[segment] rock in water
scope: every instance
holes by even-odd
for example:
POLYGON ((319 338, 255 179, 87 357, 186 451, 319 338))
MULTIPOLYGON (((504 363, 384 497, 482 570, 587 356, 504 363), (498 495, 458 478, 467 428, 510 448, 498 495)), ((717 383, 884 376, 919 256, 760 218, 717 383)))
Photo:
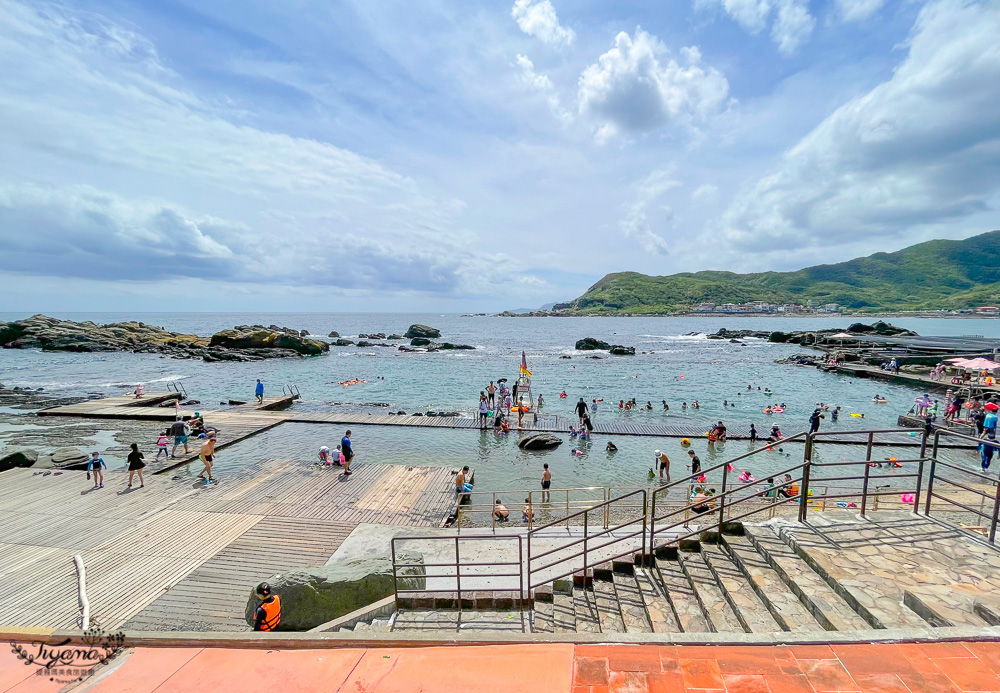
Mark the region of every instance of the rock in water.
POLYGON ((306 339, 290 331, 286 332, 273 331, 269 329, 251 328, 247 330, 224 330, 212 336, 209 346, 240 349, 288 349, 303 355, 316 355, 329 351, 329 345, 325 342, 317 340, 306 339))
POLYGON ((37 461, 39 454, 37 450, 26 448, 9 448, 0 454, 0 472, 16 467, 31 467, 37 461))
MULTIPOLYGON (((281 600, 281 622, 278 630, 301 631, 315 627, 373 603, 394 593, 392 566, 392 559, 388 556, 375 556, 349 560, 321 567, 296 570, 273 576, 266 580, 281 600)), ((402 590, 424 589, 426 582, 423 555, 415 552, 396 552, 397 563, 422 564, 418 567, 397 569, 398 587, 402 590)), ((245 618, 248 624, 253 624, 254 616, 260 601, 252 591, 245 610, 245 618)))
POLYGON ((54 451, 51 456, 51 463, 53 467, 65 469, 85 469, 89 459, 89 455, 74 447, 63 447, 54 451))
POLYGON ((635 355, 635 347, 618 345, 612 345, 610 349, 610 354, 615 355, 635 355))
POLYGON ((410 341, 411 346, 427 346, 432 343, 430 339, 420 337, 416 337, 410 341))
POLYGON ((555 435, 550 433, 538 433, 529 435, 523 438, 518 442, 518 446, 522 449, 527 450, 539 450, 552 449, 557 447, 563 443, 562 439, 555 435))
POLYGON ((606 342, 589 337, 576 341, 575 348, 577 350, 609 350, 612 346, 606 342))
POLYGON ((413 324, 408 329, 404 335, 404 337, 409 339, 416 338, 438 338, 442 335, 438 329, 424 325, 418 324, 413 324))
POLYGON ((339 332, 335 331, 331 331, 328 336, 330 338, 339 338, 340 336, 339 332))

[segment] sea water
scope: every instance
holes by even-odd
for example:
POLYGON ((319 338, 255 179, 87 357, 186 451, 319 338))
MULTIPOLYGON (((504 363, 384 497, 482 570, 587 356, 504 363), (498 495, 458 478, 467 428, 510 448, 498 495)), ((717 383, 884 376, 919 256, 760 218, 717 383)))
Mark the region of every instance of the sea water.
MULTIPOLYGON (((474 351, 407 353, 384 347, 332 347, 329 355, 248 363, 208 362, 129 353, 87 354, 0 350, 0 381, 7 387, 44 387, 47 391, 68 394, 116 394, 141 382, 152 392, 177 379, 207 410, 231 399, 250 401, 257 378, 264 382, 266 395, 280 394, 283 385, 296 385, 303 395, 295 410, 329 411, 339 409, 380 412, 475 411, 479 394, 491 380, 516 379, 523 350, 531 367, 534 397, 545 396, 544 411, 571 417, 577 399, 600 400, 595 420, 602 423, 623 419, 636 423, 690 425, 698 431, 721 419, 733 430, 753 422, 762 436, 777 422, 786 435, 807 428, 809 416, 818 401, 842 407, 840 422, 824 419, 821 430, 845 431, 895 427, 897 416, 910 408, 919 390, 773 362, 777 359, 814 350, 749 338, 736 344, 704 337, 717 329, 796 330, 846 327, 853 319, 833 317, 771 318, 724 317, 542 318, 502 318, 431 314, 205 313, 103 314, 56 313, 54 317, 101 322, 138 320, 179 332, 207 335, 240 324, 277 324, 324 336, 333 330, 356 342, 358 333, 403 333, 411 323, 422 323, 441 329, 443 341, 476 346, 474 351), (636 348, 636 356, 614 357, 601 352, 577 352, 574 343, 587 336, 636 348), (619 411, 617 401, 634 398, 642 405, 651 401, 653 410, 619 411), (764 406, 786 403, 784 414, 766 416, 764 406), (354 378, 368 382, 346 388, 338 383, 354 378), (875 394, 887 398, 888 404, 872 403, 875 394), (700 410, 689 407, 697 399, 700 410)), ((568 437, 558 450, 540 455, 518 451, 515 436, 503 438, 474 431, 354 426, 359 461, 477 467, 477 481, 493 488, 534 487, 540 478, 542 461, 549 462, 561 485, 643 486, 657 446, 669 451, 676 475, 688 458, 675 439, 615 437, 619 453, 609 456, 604 450, 608 438, 598 435, 589 448, 568 437)), ((219 469, 268 457, 313 459, 322 443, 333 447, 343 433, 342 426, 286 424, 220 452, 219 469)), ((893 319, 892 323, 926 335, 1000 335, 1000 321, 985 319, 893 319)), ((801 462, 801 445, 789 444, 783 454, 770 453, 753 457, 757 477, 801 462)), ((703 438, 694 442, 704 466, 747 451, 747 444, 736 440, 709 450, 703 438)), ((852 447, 825 453, 833 458, 857 455, 852 447)), ((0 321, 24 318, 24 314, 0 314, 0 321)))

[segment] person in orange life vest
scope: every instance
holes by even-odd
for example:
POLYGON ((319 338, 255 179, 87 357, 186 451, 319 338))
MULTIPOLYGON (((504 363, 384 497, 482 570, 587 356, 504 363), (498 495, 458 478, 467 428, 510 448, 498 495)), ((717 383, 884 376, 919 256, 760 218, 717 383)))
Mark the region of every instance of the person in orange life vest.
POLYGON ((255 613, 253 631, 275 631, 281 620, 280 597, 272 592, 270 585, 265 582, 259 585, 256 589, 256 594, 262 601, 255 613))

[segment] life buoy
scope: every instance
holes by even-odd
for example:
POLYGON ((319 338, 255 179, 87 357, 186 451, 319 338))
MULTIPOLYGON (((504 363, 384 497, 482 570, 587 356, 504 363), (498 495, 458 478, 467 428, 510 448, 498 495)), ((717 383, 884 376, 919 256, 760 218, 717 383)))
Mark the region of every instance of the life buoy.
POLYGON ((688 447, 691 444, 689 439, 684 437, 681 441, 681 445, 684 447, 688 447))
POLYGON ((783 413, 784 411, 784 409, 780 407, 775 407, 772 409, 773 413, 783 413))
POLYGON ((912 504, 915 499, 915 494, 911 493, 903 493, 900 497, 901 502, 908 504, 912 504))
POLYGON ((709 442, 713 442, 719 439, 716 435, 709 433, 707 435, 709 442))
POLYGON ((566 393, 562 393, 558 396, 563 399, 567 398, 567 394, 566 393))

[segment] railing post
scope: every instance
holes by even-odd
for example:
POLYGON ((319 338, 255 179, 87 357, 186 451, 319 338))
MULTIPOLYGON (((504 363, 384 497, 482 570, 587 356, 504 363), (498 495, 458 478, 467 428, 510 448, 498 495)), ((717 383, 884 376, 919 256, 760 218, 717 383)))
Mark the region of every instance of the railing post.
MULTIPOLYGON (((914 498, 912 506, 912 510, 914 514, 918 514, 919 512, 922 482, 924 467, 924 457, 922 453, 918 463, 916 487, 914 494, 914 498)), ((924 446, 922 444, 922 451, 924 446)))
POLYGON ((653 490, 649 512, 649 518, 648 522, 649 528, 649 549, 651 553, 654 551, 655 525, 656 508, 657 490, 653 490))
MULTIPOLYGON (((931 503, 933 495, 933 485, 936 469, 936 456, 932 456, 931 460, 931 464, 928 477, 927 496, 925 504, 925 515, 929 517, 931 510, 931 503)), ((936 447, 936 441, 935 439, 935 449, 936 447)))
POLYGON ((491 516, 491 529, 495 534, 496 516, 496 493, 495 490, 492 494, 492 503, 490 508, 491 516))
POLYGON ((808 492, 809 490, 811 462, 813 443, 813 433, 806 434, 804 449, 804 458, 800 492, 798 515, 798 522, 802 523, 806 522, 808 492))
POLYGON ((719 498, 720 504, 719 512, 720 534, 721 532, 721 525, 725 520, 726 498, 726 490, 728 475, 729 464, 728 463, 723 466, 723 473, 721 497, 719 498))
POLYGON ((870 475, 870 463, 866 461, 864 469, 861 511, 861 516, 865 517, 867 506, 867 498, 870 475))
POLYGON ((524 586, 524 572, 523 549, 523 545, 520 536, 517 537, 518 547, 519 584, 520 590, 520 609, 523 623, 523 613, 524 601, 526 597, 524 586))
POLYGON ((588 565, 588 525, 589 507, 584 512, 584 527, 583 550, 583 571, 584 587, 586 584, 586 572, 588 565))
POLYGON ((569 529, 568 517, 570 513, 569 510, 569 490, 567 489, 565 490, 566 502, 566 510, 565 514, 566 520, 566 525, 569 529))
POLYGON ((459 547, 459 537, 455 536, 455 556, 456 578, 456 583, 458 603, 458 608, 460 612, 462 608, 461 575, 461 567, 459 547))
POLYGON ((643 520, 642 543, 642 550, 640 557, 641 564, 645 566, 646 562, 646 535, 648 511, 648 505, 647 492, 644 488, 642 495, 643 503, 643 520))
POLYGON ((393 576, 393 586, 395 606, 397 613, 399 610, 399 599, 397 581, 396 555, 395 548, 395 538, 391 542, 391 552, 393 576))
POLYGON ((998 484, 996 491, 990 530, 988 540, 990 544, 994 544, 998 522, 998 517, 1000 517, 1000 484, 998 484))

